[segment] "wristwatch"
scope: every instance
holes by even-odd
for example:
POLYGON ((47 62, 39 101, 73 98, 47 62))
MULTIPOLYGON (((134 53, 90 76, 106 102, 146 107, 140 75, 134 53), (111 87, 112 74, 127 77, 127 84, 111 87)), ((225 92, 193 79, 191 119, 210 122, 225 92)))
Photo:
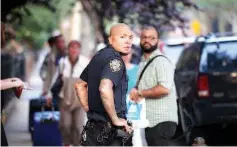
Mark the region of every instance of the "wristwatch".
POLYGON ((141 90, 138 90, 137 92, 140 97, 144 97, 143 96, 141 92, 141 90))

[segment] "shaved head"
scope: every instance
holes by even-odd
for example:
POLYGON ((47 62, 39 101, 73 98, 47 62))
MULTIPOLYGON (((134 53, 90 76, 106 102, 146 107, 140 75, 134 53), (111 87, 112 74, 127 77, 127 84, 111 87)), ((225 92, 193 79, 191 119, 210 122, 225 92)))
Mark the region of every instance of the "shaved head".
POLYGON ((128 54, 131 50, 132 42, 133 38, 133 34, 131 30, 128 25, 121 23, 119 23, 111 27, 110 31, 109 40, 110 45, 117 51, 121 53, 123 55, 128 54))
POLYGON ((120 31, 125 30, 130 30, 131 31, 128 25, 127 25, 123 23, 119 23, 111 27, 110 32, 110 36, 114 36, 119 34, 120 31))

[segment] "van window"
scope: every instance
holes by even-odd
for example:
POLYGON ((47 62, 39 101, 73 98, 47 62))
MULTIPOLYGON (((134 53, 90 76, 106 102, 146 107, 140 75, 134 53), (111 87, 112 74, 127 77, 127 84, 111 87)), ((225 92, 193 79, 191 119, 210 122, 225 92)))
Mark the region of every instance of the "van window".
POLYGON ((234 41, 230 42, 220 42, 219 44, 220 48, 218 50, 216 43, 212 43, 206 44, 205 48, 204 48, 200 63, 200 71, 206 72, 209 71, 237 71, 237 41, 234 41))

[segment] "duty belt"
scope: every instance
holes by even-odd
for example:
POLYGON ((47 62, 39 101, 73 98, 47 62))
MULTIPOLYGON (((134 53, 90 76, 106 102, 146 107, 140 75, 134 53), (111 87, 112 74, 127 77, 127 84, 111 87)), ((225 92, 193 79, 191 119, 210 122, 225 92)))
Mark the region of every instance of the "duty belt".
MULTIPOLYGON (((123 127, 119 127, 112 125, 112 123, 108 121, 108 122, 93 120, 88 120, 84 128, 82 133, 80 142, 82 143, 82 140, 86 140, 86 136, 85 134, 87 129, 97 127, 94 125, 99 125, 103 126, 103 130, 101 132, 97 137, 97 141, 100 143, 103 142, 104 139, 108 139, 108 137, 110 137, 114 136, 116 138, 122 138, 122 145, 125 146, 125 145, 129 139, 133 136, 133 132, 130 134, 129 134, 126 132, 125 132, 123 127)), ((128 125, 132 125, 129 121, 128 125)))

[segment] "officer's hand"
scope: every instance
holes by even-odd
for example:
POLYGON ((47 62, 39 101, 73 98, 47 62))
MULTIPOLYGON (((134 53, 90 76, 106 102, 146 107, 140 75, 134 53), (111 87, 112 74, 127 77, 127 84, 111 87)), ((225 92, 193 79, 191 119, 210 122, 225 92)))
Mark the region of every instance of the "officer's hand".
POLYGON ((128 126, 127 121, 125 119, 121 118, 116 118, 118 119, 112 120, 113 125, 117 126, 121 126, 124 127, 125 131, 130 134, 132 133, 133 128, 130 126, 128 126))

